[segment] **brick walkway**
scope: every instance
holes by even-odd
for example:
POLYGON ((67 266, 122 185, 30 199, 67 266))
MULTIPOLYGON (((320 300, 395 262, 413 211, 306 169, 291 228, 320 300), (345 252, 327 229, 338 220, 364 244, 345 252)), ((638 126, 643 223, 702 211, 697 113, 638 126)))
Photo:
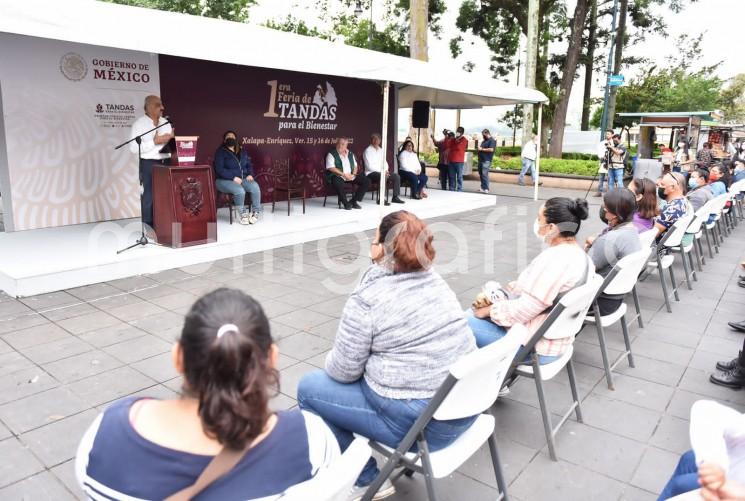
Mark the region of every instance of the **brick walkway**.
MULTIPOLYGON (((0 296, 0 499, 73 499, 81 497, 74 478, 72 457, 82 432, 101 409, 122 396, 137 394, 168 398, 175 396, 181 385, 170 363, 169 348, 191 303, 201 294, 221 286, 239 287, 261 300, 280 346, 281 394, 272 402, 275 408, 293 407, 298 379, 320 365, 332 343, 342 306, 360 271, 367 266, 369 232, 246 256, 239 262, 224 260, 202 268, 175 270, 18 300, 0 296)), ((681 302, 673 304, 673 314, 664 311, 658 279, 654 274, 639 287, 647 328, 630 327, 637 367, 631 370, 621 363, 614 392, 605 386, 594 330, 584 330, 576 342, 575 358, 585 424, 570 420, 558 434, 558 463, 548 458, 533 381, 518 381, 509 396, 496 404, 499 445, 513 500, 654 500, 682 452, 688 449, 688 411, 693 400, 710 397, 745 411, 745 393, 712 386, 707 380, 716 360, 732 358, 742 346, 742 335, 729 330, 726 321, 742 319, 745 290, 737 287, 738 262, 744 257, 745 225, 739 226, 694 285, 694 291, 681 288, 681 302)), ((527 194, 527 188, 500 187, 499 212, 480 210, 432 220, 439 268, 466 308, 486 278, 508 281, 540 250, 531 232, 538 204, 510 195, 527 194), (492 249, 485 239, 496 240, 492 249), (488 217, 497 224, 484 225, 488 217)), ((496 498, 488 451, 484 448, 451 478, 436 482, 443 499, 479 501, 496 498)), ((550 403, 557 414, 569 403, 570 393, 565 375, 546 384, 550 403)), ((427 499, 421 478, 399 480, 397 500, 427 499)), ((592 199, 591 220, 581 231, 582 238, 598 230, 597 199, 592 199)), ((608 329, 609 347, 623 346, 619 328, 608 329)), ((541 196, 583 193, 544 189, 541 196)), ((678 277, 684 276, 677 260, 678 277)))

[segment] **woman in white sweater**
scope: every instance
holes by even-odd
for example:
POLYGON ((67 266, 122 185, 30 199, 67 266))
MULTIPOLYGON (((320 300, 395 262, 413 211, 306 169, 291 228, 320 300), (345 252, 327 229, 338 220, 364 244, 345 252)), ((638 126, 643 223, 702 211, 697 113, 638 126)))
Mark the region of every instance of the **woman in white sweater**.
POLYGON ((427 194, 424 190, 428 180, 425 170, 420 162, 418 156, 414 150, 414 146, 412 141, 406 141, 403 146, 403 149, 399 155, 399 176, 408 182, 411 188, 411 199, 427 198, 427 194))

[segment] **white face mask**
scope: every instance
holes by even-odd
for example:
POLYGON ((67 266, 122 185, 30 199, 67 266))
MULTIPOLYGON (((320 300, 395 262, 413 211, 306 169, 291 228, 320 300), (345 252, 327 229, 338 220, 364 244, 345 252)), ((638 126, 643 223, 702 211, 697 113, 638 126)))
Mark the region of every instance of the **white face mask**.
POLYGON ((462 133, 458 132, 456 132, 456 137, 458 137, 458 138, 462 136, 462 133))
POLYGON ((543 242, 545 241, 545 237, 541 235, 540 235, 539 231, 541 227, 541 226, 538 221, 539 220, 534 220, 533 227, 533 232, 536 237, 537 238, 543 242))
POLYGON ((685 143, 681 142, 679 144, 678 142, 678 146, 679 148, 683 148, 685 147, 685 143))

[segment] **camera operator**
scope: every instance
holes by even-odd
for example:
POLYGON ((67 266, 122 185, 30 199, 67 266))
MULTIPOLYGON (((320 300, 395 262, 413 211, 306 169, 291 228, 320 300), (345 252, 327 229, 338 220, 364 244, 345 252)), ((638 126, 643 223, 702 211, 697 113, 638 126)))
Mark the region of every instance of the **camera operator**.
POLYGON ((601 197, 604 191, 603 189, 608 172, 609 158, 608 144, 612 143, 613 130, 608 128, 605 135, 605 140, 600 142, 598 146, 598 157, 599 161, 598 174, 599 178, 598 185, 598 190, 595 194, 596 197, 601 197))
POLYGON ((618 134, 613 134, 610 141, 606 140, 606 155, 608 159, 608 181, 609 191, 615 187, 622 188, 626 156, 628 151, 621 141, 621 136, 618 134))

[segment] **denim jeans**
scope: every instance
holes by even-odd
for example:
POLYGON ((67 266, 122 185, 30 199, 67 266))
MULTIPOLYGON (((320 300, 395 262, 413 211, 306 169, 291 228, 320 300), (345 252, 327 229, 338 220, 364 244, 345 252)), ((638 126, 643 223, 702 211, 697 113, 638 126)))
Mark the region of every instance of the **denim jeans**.
POLYGON ((452 162, 449 164, 448 177, 449 191, 463 191, 464 162, 452 162))
POLYGON ((241 185, 236 184, 233 180, 221 179, 216 179, 216 185, 219 192, 232 194, 233 198, 233 204, 240 212, 245 210, 245 195, 247 192, 251 195, 252 209, 257 212, 262 212, 261 199, 261 193, 259 184, 255 181, 243 180, 241 185))
POLYGON ((407 181, 411 188, 412 196, 421 194, 421 192, 426 186, 428 179, 423 169, 419 175, 411 172, 400 169, 399 174, 403 180, 407 181))
POLYGON ((518 178, 518 184, 524 185, 525 176, 529 170, 530 175, 535 183, 535 174, 534 167, 535 163, 534 161, 523 157, 522 160, 522 168, 518 178))
POLYGON ((491 166, 491 161, 480 161, 479 164, 478 170, 480 178, 481 185, 481 189, 485 190, 489 190, 489 170, 491 166))
POLYGON ((612 168, 608 170, 608 190, 610 191, 616 187, 621 188, 623 187, 624 168, 612 168))
POLYGON ((607 174, 602 172, 599 172, 598 190, 597 191, 598 193, 602 193, 604 192, 603 187, 605 183, 607 174))
MULTIPOLYGON (((391 447, 396 448, 430 401, 426 399, 393 399, 380 396, 368 386, 363 378, 351 383, 339 383, 319 369, 304 376, 300 381, 297 392, 298 405, 302 409, 317 414, 325 421, 336 437, 342 451, 346 450, 353 440, 353 433, 358 433, 366 437, 391 447)), ((425 435, 430 451, 437 451, 451 444, 464 432, 469 428, 477 417, 473 417, 444 421, 432 420, 425 429, 425 435)), ((377 464, 374 458, 370 458, 357 479, 357 486, 365 486, 370 484, 378 474, 377 464)))
POLYGON ((676 468, 672 476, 660 494, 658 501, 662 501, 699 488, 698 477, 698 469, 693 451, 690 450, 682 455, 676 468))
MULTIPOLYGON (((483 319, 475 317, 472 310, 468 308, 465 313, 468 324, 472 331, 478 348, 481 348, 501 339, 507 334, 507 330, 503 327, 498 325, 488 318, 483 319)), ((541 365, 553 362, 559 358, 559 356, 539 355, 539 364, 541 365)))

